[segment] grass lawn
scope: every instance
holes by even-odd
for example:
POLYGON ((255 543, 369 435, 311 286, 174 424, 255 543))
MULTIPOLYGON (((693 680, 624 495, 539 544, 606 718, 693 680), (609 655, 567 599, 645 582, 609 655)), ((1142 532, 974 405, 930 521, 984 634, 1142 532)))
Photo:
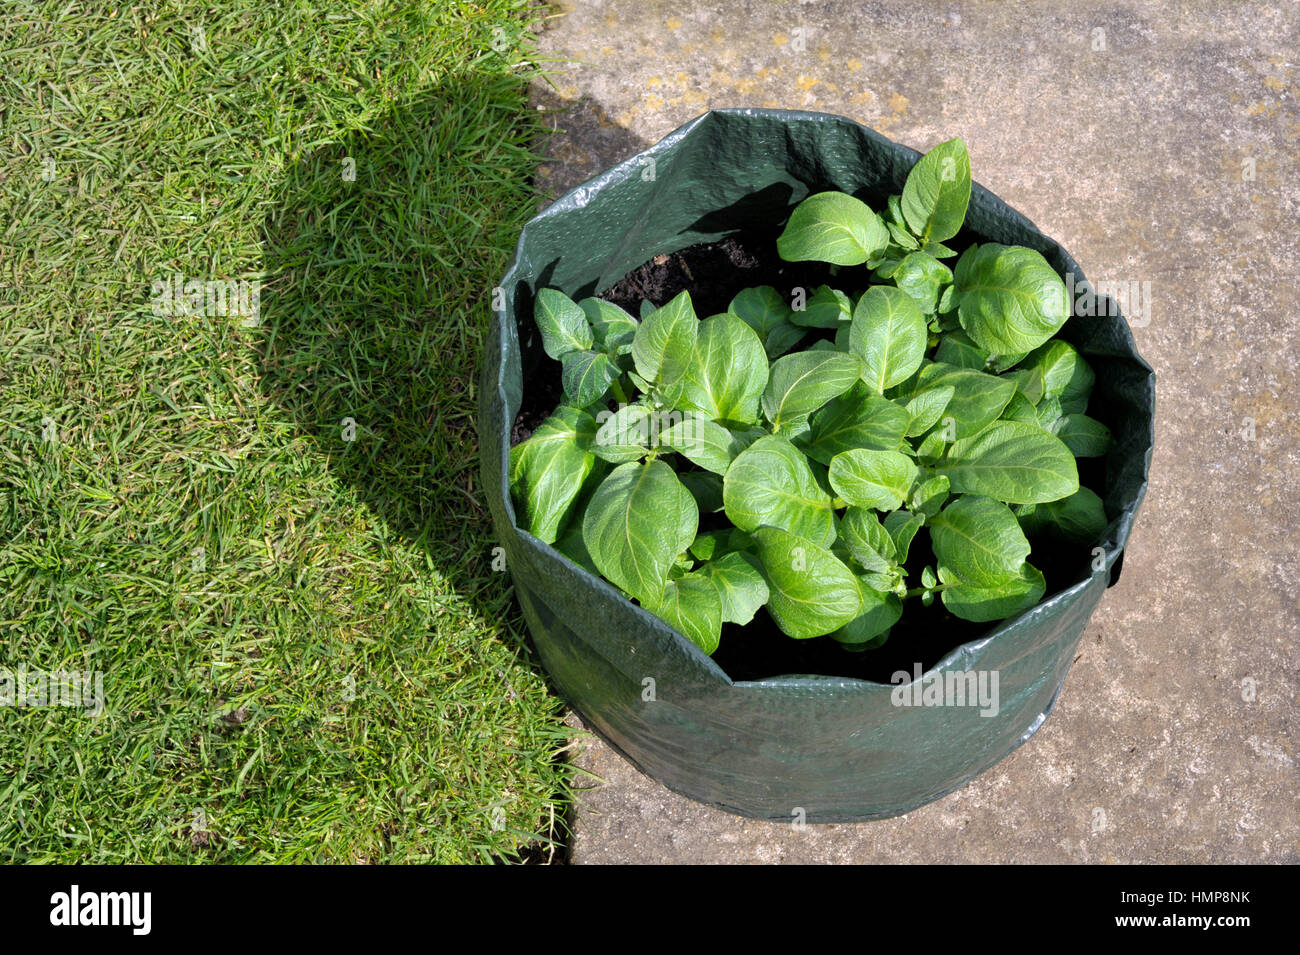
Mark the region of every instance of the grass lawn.
POLYGON ((9 2, 0 29, 0 669, 99 671, 105 708, 98 717, 73 706, 0 706, 0 862, 444 862, 544 856, 570 786, 562 711, 531 657, 506 575, 492 569, 490 520, 479 493, 474 412, 480 344, 491 297, 522 224, 538 205, 531 185, 539 121, 527 108, 529 11, 513 0, 271 0, 130 5, 9 2), (242 280, 261 297, 243 316, 216 294, 242 280), (203 284, 192 315, 170 294, 174 278, 203 284))

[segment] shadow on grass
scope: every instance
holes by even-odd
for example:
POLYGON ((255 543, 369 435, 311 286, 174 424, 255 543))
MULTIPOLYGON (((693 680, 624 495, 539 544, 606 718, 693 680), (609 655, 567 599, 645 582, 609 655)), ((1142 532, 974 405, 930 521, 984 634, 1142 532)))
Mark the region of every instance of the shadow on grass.
MULTIPOLYGON (((503 274, 523 223, 535 212, 532 153, 541 149, 532 117, 519 116, 520 80, 472 75, 430 89, 339 143, 321 146, 289 170, 281 199, 262 225, 266 275, 261 300, 263 389, 330 458, 330 469, 396 534, 418 546, 439 574, 487 621, 511 620, 499 632, 521 664, 540 672, 506 575, 492 571, 493 538, 489 512, 479 490, 475 392, 492 288, 503 274)), ((589 99, 565 104, 535 85, 532 102, 545 122, 585 141, 591 175, 646 145, 618 127, 589 99)), ((572 169, 552 164, 548 180, 569 187, 572 169)))

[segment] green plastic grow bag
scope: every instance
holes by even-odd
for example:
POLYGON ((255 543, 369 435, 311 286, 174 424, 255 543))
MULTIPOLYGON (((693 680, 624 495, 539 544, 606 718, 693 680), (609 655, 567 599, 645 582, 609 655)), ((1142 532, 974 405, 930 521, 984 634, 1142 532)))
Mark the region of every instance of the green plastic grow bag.
MULTIPOLYGON (((1105 462, 1104 502, 1110 520, 1093 573, 947 654, 922 680, 965 671, 997 672, 999 703, 994 716, 970 706, 899 706, 894 685, 837 677, 794 674, 749 682, 733 681, 713 660, 675 630, 516 525, 507 476, 511 430, 525 393, 559 367, 545 357, 532 318, 534 293, 541 287, 555 287, 575 298, 600 293, 656 255, 783 222, 795 204, 811 193, 832 189, 852 193, 880 210, 920 155, 842 116, 794 111, 738 109, 707 112, 648 149, 567 193, 526 225, 503 285, 505 308, 494 313, 485 351, 479 418, 484 488, 520 603, 540 659, 560 692, 594 730, 642 771, 682 795, 747 816, 818 822, 865 820, 898 815, 957 789, 1030 738, 1051 712, 1091 613, 1119 571, 1123 548, 1146 488, 1153 441, 1154 373, 1138 354, 1124 316, 1071 317, 1060 335, 1085 355, 1098 375, 1089 412, 1109 425, 1116 441, 1105 462)), ((1086 281, 1068 253, 987 190, 975 184, 965 226, 978 240, 1024 245, 1041 251, 1058 272, 1086 281)))

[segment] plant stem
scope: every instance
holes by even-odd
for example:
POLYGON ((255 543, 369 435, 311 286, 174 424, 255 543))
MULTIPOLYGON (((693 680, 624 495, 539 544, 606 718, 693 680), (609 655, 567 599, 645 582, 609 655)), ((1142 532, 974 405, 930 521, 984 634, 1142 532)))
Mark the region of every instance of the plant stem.
POLYGON ((904 599, 920 596, 927 591, 938 593, 950 588, 954 584, 941 584, 934 587, 928 587, 921 586, 907 590, 904 595, 904 599))
POLYGON ((628 405, 628 399, 625 390, 623 389, 621 379, 617 379, 611 383, 611 390, 613 391, 615 398, 619 401, 621 405, 628 405))

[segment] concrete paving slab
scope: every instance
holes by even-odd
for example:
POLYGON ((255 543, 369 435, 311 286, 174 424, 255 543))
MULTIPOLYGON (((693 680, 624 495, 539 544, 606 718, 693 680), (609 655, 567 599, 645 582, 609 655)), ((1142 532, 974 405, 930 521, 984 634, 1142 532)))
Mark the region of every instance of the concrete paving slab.
POLYGON ((1300 143, 1300 5, 1118 2, 958 3, 834 0, 795 3, 593 0, 558 4, 540 40, 545 54, 574 61, 558 69, 554 90, 538 90, 538 106, 561 109, 542 180, 556 194, 649 144, 711 106, 803 107, 848 115, 922 151, 957 134, 969 145, 975 177, 1064 244, 1094 280, 1150 283, 1146 314, 1127 303, 1139 349, 1158 371, 1157 442, 1150 489, 1126 555, 1124 572, 1093 618, 1054 714, 1031 741, 961 791, 897 819, 863 824, 800 827, 741 819, 679 797, 641 774, 593 736, 577 762, 603 781, 585 792, 575 815, 574 862, 1300 862, 1300 810, 1297 805, 1296 692, 1300 653, 1300 402, 1297 398, 1300 186, 1296 158, 1300 143))

